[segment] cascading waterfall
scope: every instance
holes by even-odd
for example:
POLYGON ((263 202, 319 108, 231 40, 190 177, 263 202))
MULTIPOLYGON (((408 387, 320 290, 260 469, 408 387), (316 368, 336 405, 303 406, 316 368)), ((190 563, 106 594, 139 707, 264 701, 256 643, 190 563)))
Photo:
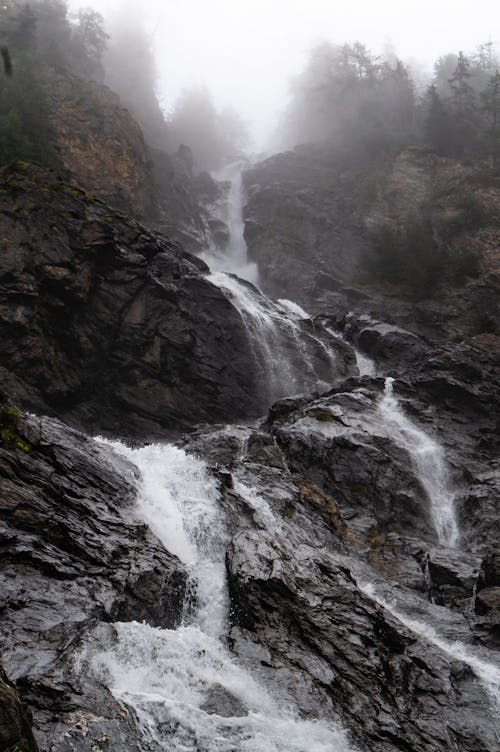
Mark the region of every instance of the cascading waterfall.
POLYGON ((275 302, 265 296, 252 286, 240 281, 237 277, 219 272, 210 275, 209 279, 229 295, 232 302, 241 315, 256 362, 257 370, 263 377, 263 389, 269 404, 279 398, 306 390, 323 389, 328 388, 335 377, 335 353, 314 331, 307 331, 305 325, 310 319, 305 312, 292 310, 281 301, 275 302))
POLYGON ((147 522, 169 550, 177 554, 187 567, 192 579, 197 605, 186 610, 186 618, 180 627, 172 630, 156 628, 134 622, 116 624, 117 642, 109 649, 90 658, 92 670, 103 679, 116 697, 134 708, 140 721, 145 740, 156 749, 174 752, 330 752, 348 752, 352 749, 344 732, 332 723, 300 720, 298 713, 281 706, 252 675, 237 664, 220 638, 227 632, 228 600, 225 579, 224 554, 228 536, 219 503, 217 484, 202 461, 170 445, 154 445, 134 450, 113 442, 114 451, 136 464, 141 474, 137 506, 137 514, 147 522))
POLYGON ((257 373, 261 374, 261 390, 268 405, 279 398, 303 391, 328 388, 335 375, 335 356, 331 348, 303 324, 311 319, 302 309, 289 301, 273 301, 262 294, 254 285, 258 279, 257 265, 248 262, 244 231, 241 162, 234 162, 213 176, 218 180, 229 182, 231 186, 225 207, 219 207, 219 218, 226 222, 229 229, 230 241, 226 251, 210 249, 201 256, 211 269, 210 281, 221 289, 230 299, 241 315, 255 359, 257 373))
MULTIPOLYGON (((287 300, 272 301, 261 294, 256 288, 242 282, 235 276, 218 271, 210 275, 211 281, 229 294, 245 325, 259 371, 263 376, 268 403, 297 392, 327 387, 335 372, 335 357, 330 347, 321 338, 305 332, 300 323, 311 319, 299 305, 287 300), (326 362, 329 366, 329 374, 322 365, 326 362)), ((408 451, 419 479, 429 499, 431 516, 440 544, 453 547, 458 543, 459 535, 454 509, 454 496, 442 447, 409 420, 401 409, 392 389, 392 381, 389 377, 386 381, 384 396, 379 405, 379 413, 391 436, 408 451)), ((248 269, 242 206, 241 183, 241 164, 236 163, 227 167, 221 176, 231 181, 228 217, 231 240, 224 267, 240 273, 248 269)), ((375 362, 355 349, 359 375, 376 375, 375 362)), ((343 336, 326 326, 324 330, 333 337, 343 340, 343 336)))
POLYGON ((230 241, 227 250, 223 251, 213 248, 209 249, 200 256, 208 264, 212 271, 217 272, 221 271, 236 274, 240 277, 254 284, 258 284, 258 269, 256 263, 247 261, 247 247, 244 235, 244 226, 242 198, 242 163, 237 161, 227 165, 221 170, 213 175, 215 180, 229 183, 230 185, 227 201, 217 208, 216 216, 228 226, 230 241))
MULTIPOLYGON (((228 629, 228 603, 224 557, 229 538, 221 508, 217 483, 203 462, 170 445, 155 445, 133 450, 114 442, 113 449, 136 465, 141 476, 136 513, 147 522, 169 551, 177 555, 190 573, 182 625, 175 629, 160 629, 137 623, 117 623, 117 644, 91 657, 92 670, 105 680, 115 696, 135 709, 146 741, 153 749, 178 752, 349 752, 352 748, 344 732, 334 724, 300 720, 298 710, 285 707, 229 653, 223 639, 228 629)), ((225 219, 232 237, 228 253, 206 253, 205 258, 212 270, 210 280, 225 291, 240 314, 270 401, 303 390, 328 386, 335 373, 335 355, 327 336, 345 341, 341 335, 325 326, 317 337, 310 317, 300 306, 288 300, 271 301, 250 283, 257 281, 256 265, 248 264, 243 233, 240 165, 231 165, 218 178, 232 181, 225 219)), ((454 547, 459 536, 454 510, 454 498, 442 447, 411 422, 400 407, 388 377, 383 396, 370 414, 360 417, 360 428, 378 431, 396 441, 409 453, 416 473, 429 499, 431 515, 441 544, 454 547)), ((445 640, 426 623, 407 617, 379 596, 368 583, 360 588, 405 625, 451 658, 467 663, 491 692, 499 687, 499 672, 462 645, 445 640)), ((269 505, 253 490, 234 477, 234 488, 253 509, 261 523, 279 534, 280 522, 269 505)), ((360 375, 375 376, 374 361, 355 350, 360 375)))
POLYGON ((384 393, 378 407, 383 424, 389 435, 407 451, 411 458, 417 476, 429 500, 431 517, 440 543, 445 546, 455 547, 459 538, 459 531, 455 513, 455 494, 453 490, 443 448, 427 434, 412 423, 402 410, 393 391, 393 378, 386 378, 384 393))
MULTIPOLYGON (((353 348, 356 358, 356 362, 360 376, 375 376, 377 372, 376 364, 373 360, 358 349, 351 343, 348 344, 353 348)), ((336 332, 330 327, 325 327, 328 332, 333 336, 345 342, 346 342, 345 338, 340 333, 336 332)))

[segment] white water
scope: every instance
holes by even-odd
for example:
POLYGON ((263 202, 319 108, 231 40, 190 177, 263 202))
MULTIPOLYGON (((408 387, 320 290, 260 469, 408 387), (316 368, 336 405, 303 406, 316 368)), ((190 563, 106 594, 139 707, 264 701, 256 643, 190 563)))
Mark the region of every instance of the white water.
POLYGON ((247 246, 244 237, 244 230, 242 184, 242 163, 237 161, 229 164, 213 175, 214 180, 231 183, 227 199, 217 213, 217 218, 224 222, 229 229, 230 241, 228 249, 224 251, 212 247, 200 256, 213 272, 226 272, 234 274, 254 284, 258 284, 258 272, 257 263, 247 261, 247 246))
POLYGON ((300 323, 311 318, 297 306, 300 314, 279 302, 275 302, 253 287, 247 285, 234 276, 218 272, 210 275, 209 279, 229 296, 233 304, 240 314, 257 364, 258 371, 262 374, 266 389, 268 402, 306 390, 328 389, 335 377, 336 360, 334 351, 318 336, 311 331, 306 331, 300 323))
POLYGON ((387 377, 383 397, 379 403, 378 408, 385 429, 390 437, 406 450, 410 456, 417 476, 429 499, 431 516, 440 544, 450 547, 456 546, 459 539, 459 531, 455 513, 455 497, 443 448, 409 419, 402 410, 393 391, 393 379, 387 377))
MULTIPOLYGON (((311 318, 298 304, 285 299, 272 301, 257 290, 221 270, 236 272, 241 276, 257 279, 256 267, 248 276, 247 250, 244 235, 240 163, 233 163, 225 168, 216 178, 230 181, 231 187, 226 219, 230 230, 230 242, 228 251, 224 257, 219 257, 216 267, 220 270, 210 275, 210 280, 229 295, 243 320, 259 371, 263 374, 268 402, 299 392, 327 388, 335 375, 335 356, 331 347, 321 339, 303 331, 300 322, 311 318), (322 360, 329 364, 329 373, 322 368, 318 375, 318 351, 322 360)), ((401 409, 392 389, 392 379, 387 379, 383 398, 379 404, 379 413, 385 433, 400 444, 410 455, 417 476, 429 500, 431 517, 441 544, 451 547, 457 546, 459 532, 454 509, 455 493, 452 488, 443 449, 439 444, 411 422, 401 409)), ((375 362, 355 348, 356 360, 360 375, 375 376, 376 372, 375 362)), ((342 335, 325 326, 330 335, 343 340, 342 335)))
POLYGON ((325 327, 328 332, 333 336, 350 345, 354 351, 356 358, 356 362, 360 376, 375 376, 377 372, 375 361, 356 348, 353 344, 349 342, 339 333, 334 330, 330 327, 325 327))
MULTIPOLYGON (((141 472, 136 514, 151 526, 168 550, 176 553, 189 569, 198 601, 197 608, 191 603, 184 624, 175 630, 160 629, 133 622, 116 624, 117 643, 111 648, 92 657, 92 670, 105 681, 115 696, 136 710, 145 739, 159 752, 316 752, 350 752, 351 748, 344 732, 333 724, 301 720, 297 709, 281 706, 253 676, 237 664, 220 638, 227 630, 227 593, 225 579, 224 553, 228 538, 220 508, 217 486, 203 462, 172 446, 159 445, 133 450, 118 443, 111 443, 114 450, 133 462, 141 472), (230 693, 237 701, 232 715, 228 717, 207 712, 203 706, 213 691, 230 693)), ((250 494, 248 499, 267 519, 265 503, 250 494)))
POLYGON ((433 645, 452 660, 460 661, 468 665, 478 678, 492 700, 494 705, 500 710, 500 666, 482 658, 471 648, 458 641, 452 641, 442 636, 428 623, 406 615, 395 605, 386 600, 377 593, 372 583, 363 583, 357 582, 360 590, 394 617, 420 638, 433 645))

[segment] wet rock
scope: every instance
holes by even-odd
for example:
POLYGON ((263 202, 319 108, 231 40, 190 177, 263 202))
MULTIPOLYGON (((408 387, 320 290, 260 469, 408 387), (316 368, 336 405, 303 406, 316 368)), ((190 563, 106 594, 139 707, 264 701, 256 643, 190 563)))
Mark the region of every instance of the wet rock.
POLYGON ((33 737, 31 728, 32 724, 32 719, 28 710, 21 701, 18 692, 8 679, 2 668, 0 666, 0 749, 5 750, 18 750, 24 752, 38 752, 38 747, 33 737))
MULTIPOLYGON (((316 481, 306 475, 311 456, 321 453, 321 443, 305 458, 303 446, 289 461, 287 439, 281 440, 278 433, 291 431, 296 422, 309 438, 318 430, 327 443, 329 425, 351 428, 357 414, 353 402, 368 422, 367 433, 375 427, 366 411, 374 408, 382 386, 379 379, 363 379, 363 388, 355 381, 309 402, 300 398, 283 401, 270 412, 279 419, 269 422, 259 431, 238 428, 239 448, 218 471, 228 477, 221 494, 231 540, 226 556, 231 606, 231 629, 227 640, 241 662, 259 675, 280 702, 301 708, 302 717, 341 721, 360 750, 388 752, 404 749, 438 752, 449 748, 450 742, 472 752, 494 746, 493 708, 485 687, 454 646, 457 640, 486 649, 494 646, 489 617, 471 613, 472 595, 482 556, 426 545, 408 532, 394 532, 392 522, 383 532, 373 524, 359 524, 362 514, 369 520, 370 511, 359 510, 347 485, 335 494, 326 471, 336 464, 317 457, 325 475, 318 471, 316 481), (434 604, 427 599, 428 584, 421 565, 424 553, 433 559, 436 584, 447 606, 434 604), (279 464, 261 448, 269 445, 262 434, 271 431, 288 462, 279 464), (303 456, 301 472, 292 466, 303 456), (259 452, 251 451, 254 441, 259 452)), ((203 453, 202 431, 195 440, 197 451, 203 453)), ((358 441, 369 441, 357 423, 358 441)), ((211 434, 207 430, 204 438, 209 452, 211 434)))
POLYGON ((460 741, 461 747, 470 751, 487 750, 493 741, 489 703, 484 692, 477 685, 469 668, 458 662, 451 663, 433 647, 418 639, 388 613, 383 611, 359 591, 347 567, 330 555, 297 543, 288 529, 289 538, 277 540, 247 531, 235 537, 228 551, 229 584, 235 625, 230 635, 238 652, 247 640, 261 644, 269 652, 267 677, 290 672, 286 692, 293 694, 300 708, 311 706, 310 685, 323 700, 314 702, 315 714, 332 718, 340 716, 361 749, 384 751, 406 749, 432 750, 447 749, 450 735, 460 741), (467 715, 460 709, 468 707, 467 715))
POLYGON ((359 316, 349 313, 341 323, 343 334, 361 350, 374 359, 384 370, 389 368, 392 373, 402 366, 409 366, 414 363, 419 363, 430 350, 430 346, 415 334, 393 325, 377 321, 366 315, 359 316))
POLYGON ((208 691, 207 696, 203 703, 200 705, 200 709, 209 714, 215 714, 224 717, 239 717, 248 715, 248 710, 239 699, 235 697, 222 685, 216 684, 211 687, 208 691))
POLYGON ((481 587, 491 587, 500 586, 500 552, 496 551, 492 551, 487 554, 482 563, 481 570, 480 581, 481 587))
POLYGON ((49 171, 32 166, 17 166, 3 172, 1 179, 0 230, 7 244, 0 261, 0 329, 3 346, 0 376, 12 400, 35 411, 58 415, 90 430, 147 437, 176 434, 203 421, 229 420, 259 414, 256 374, 241 316, 222 292, 203 277, 207 268, 202 262, 182 252, 179 247, 88 196, 49 171))
POLYGON ((306 403, 286 416, 273 412, 273 432, 292 472, 299 473, 322 488, 338 502, 344 513, 351 511, 359 517, 359 530, 383 534, 389 530, 435 537, 430 521, 428 500, 412 468, 411 459, 383 427, 383 419, 377 408, 383 382, 373 379, 361 387, 355 382, 349 382, 328 394, 306 403))
POLYGON ((434 602, 439 604, 457 608, 462 611, 466 610, 472 604, 478 580, 481 563, 481 557, 473 554, 452 549, 443 549, 430 548, 423 557, 419 557, 421 567, 428 576, 429 593, 434 602))
MULTIPOLYGON (((487 351, 498 350, 500 280, 498 258, 499 236, 495 218, 500 197, 498 186, 493 189, 478 168, 445 158, 440 158, 422 148, 404 149, 392 155, 337 148, 331 144, 307 144, 271 157, 253 165, 244 175, 247 197, 245 234, 251 258, 259 263, 262 289, 276 297, 288 296, 316 313, 333 314, 341 318, 350 311, 401 327, 431 340, 451 342, 471 338, 487 351), (410 291, 382 280, 374 272, 380 264, 375 241, 381 227, 405 230, 420 210, 430 224, 439 252, 450 258, 450 272, 442 277, 435 290, 410 291), (477 227, 463 225, 450 232, 449 216, 456 213, 462 195, 473 193, 488 210, 477 227), (463 253, 463 248, 474 249, 481 261, 477 279, 453 280, 453 261, 463 253)), ((393 344, 398 350, 396 337, 393 344)))
POLYGON ((1 514, 0 545, 1 619, 2 664, 34 715, 34 733, 42 749, 60 750, 73 749, 89 751, 103 734, 110 736, 108 748, 118 751, 129 738, 131 746, 140 738, 135 721, 88 672, 79 671, 76 660, 86 634, 97 625, 118 620, 145 620, 155 626, 174 627, 181 619, 186 580, 184 568, 176 558, 167 552, 145 525, 135 520, 134 503, 136 493, 132 467, 92 440, 55 420, 23 416, 19 421, 19 431, 27 450, 0 447, 1 514))
POLYGON ((497 618, 500 617, 500 586, 484 588, 476 595, 475 606, 476 613, 483 615, 487 614, 497 618))

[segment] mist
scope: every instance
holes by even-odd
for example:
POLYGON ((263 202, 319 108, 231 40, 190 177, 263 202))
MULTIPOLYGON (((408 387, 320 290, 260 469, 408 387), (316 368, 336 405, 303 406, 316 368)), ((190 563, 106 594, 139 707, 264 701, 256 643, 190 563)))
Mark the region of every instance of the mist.
MULTIPOLYGON (((154 49, 158 77, 157 88, 162 108, 169 113, 185 88, 207 86, 217 108, 234 107, 249 126, 255 150, 266 148, 280 113, 286 108, 291 78, 303 71, 311 49, 322 41, 339 44, 361 41, 375 54, 380 54, 390 44, 401 58, 430 75, 435 59, 447 52, 470 51, 490 38, 497 43, 500 25, 500 7, 491 0, 479 0, 472 9, 468 2, 445 0, 441 2, 396 2, 385 0, 375 3, 364 0, 349 3, 324 0, 275 0, 271 4, 262 0, 233 3, 228 0, 216 0, 209 4, 196 0, 162 2, 148 0, 140 6, 140 19, 154 49)), ((91 5, 108 17, 120 13, 137 18, 137 8, 131 3, 96 0, 91 5)), ((70 5, 73 10, 90 3, 72 1, 70 5)))

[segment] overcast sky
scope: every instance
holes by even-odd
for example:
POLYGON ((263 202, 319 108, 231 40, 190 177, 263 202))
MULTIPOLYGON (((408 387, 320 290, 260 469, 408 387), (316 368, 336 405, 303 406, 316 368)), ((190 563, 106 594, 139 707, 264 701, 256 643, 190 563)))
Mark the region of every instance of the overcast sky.
POLYGON ((144 0, 134 3, 118 0, 70 0, 70 7, 92 6, 105 15, 113 10, 131 7, 139 10, 147 29, 153 36, 159 76, 159 92, 164 108, 171 107, 181 89, 194 84, 207 84, 218 107, 233 105, 251 126, 259 146, 286 102, 289 77, 303 68, 307 52, 314 43, 326 39, 335 42, 360 40, 378 52, 389 41, 404 60, 414 59, 430 67, 433 60, 448 51, 471 50, 490 37, 496 43, 500 43, 500 0, 334 0, 144 0))

